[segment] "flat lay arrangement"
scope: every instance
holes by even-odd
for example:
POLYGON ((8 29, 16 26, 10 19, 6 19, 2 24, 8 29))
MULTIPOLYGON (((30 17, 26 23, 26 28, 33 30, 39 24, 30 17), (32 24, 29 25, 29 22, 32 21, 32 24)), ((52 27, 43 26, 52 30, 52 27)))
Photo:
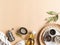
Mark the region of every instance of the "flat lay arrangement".
MULTIPOLYGON (((21 38, 23 40, 21 40, 14 44, 15 45, 34 45, 35 41, 35 36, 33 36, 37 33, 34 31, 32 31, 28 32, 28 31, 25 27, 21 27, 18 31, 17 29, 16 36, 17 36, 21 38), (22 38, 24 37, 24 34, 26 38, 22 38)), ((0 32, 0 45, 13 45, 11 44, 9 43, 15 41, 15 36, 14 38, 13 32, 10 31, 12 30, 9 30, 6 32, 6 36, 4 33, 0 32)))
MULTIPOLYGON (((48 11, 50 12, 46 12, 53 17, 51 17, 44 19, 47 21, 43 27, 38 31, 38 35, 35 31, 36 30, 28 31, 30 30, 25 27, 21 27, 15 32, 16 36, 20 37, 21 40, 15 43, 14 45, 35 45, 36 41, 38 45, 60 45, 60 25, 59 24, 55 24, 54 21, 55 23, 58 19, 59 18, 58 14, 60 14, 53 11, 48 11), (53 23, 51 23, 52 21, 53 23), (36 36, 37 34, 37 38, 36 36), (52 16, 52 15, 53 15, 54 16, 52 16), (36 40, 35 41, 35 39, 36 39, 36 40)), ((13 27, 12 30, 8 30, 6 33, 6 35, 2 32, 0 32, 0 45, 13 45, 10 43, 16 41, 15 37, 12 31, 13 30, 15 29, 13 27)), ((18 39, 18 38, 17 37, 17 39, 18 39)))

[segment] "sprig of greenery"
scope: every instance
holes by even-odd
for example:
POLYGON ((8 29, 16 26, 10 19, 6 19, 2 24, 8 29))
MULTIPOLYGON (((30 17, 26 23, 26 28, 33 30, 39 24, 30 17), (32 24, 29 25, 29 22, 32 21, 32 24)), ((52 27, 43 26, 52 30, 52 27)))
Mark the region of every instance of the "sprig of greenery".
POLYGON ((58 13, 57 13, 53 11, 46 12, 49 13, 47 14, 53 15, 55 16, 46 18, 47 21, 49 22, 54 21, 55 23, 58 19, 58 13))

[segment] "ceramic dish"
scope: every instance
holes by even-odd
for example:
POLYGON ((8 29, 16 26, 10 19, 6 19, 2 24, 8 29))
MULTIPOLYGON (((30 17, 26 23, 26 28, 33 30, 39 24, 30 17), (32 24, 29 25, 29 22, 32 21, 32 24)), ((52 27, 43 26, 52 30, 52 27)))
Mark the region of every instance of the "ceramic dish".
POLYGON ((60 37, 59 37, 60 36, 60 25, 57 24, 48 24, 44 26, 39 32, 37 37, 37 43, 38 43, 38 45, 60 45, 60 43, 58 41, 60 41, 60 37), (53 29, 56 31, 55 34, 53 35, 50 34, 50 30, 53 29), (47 35, 51 35, 49 36, 50 38, 47 37, 47 38, 44 39, 44 35, 46 34, 46 32, 48 32, 48 34, 47 35), (48 38, 48 39, 50 39, 50 40, 46 41, 46 39, 48 38), (57 35, 58 35, 58 36, 57 35), (51 37, 50 36, 51 36, 51 37))

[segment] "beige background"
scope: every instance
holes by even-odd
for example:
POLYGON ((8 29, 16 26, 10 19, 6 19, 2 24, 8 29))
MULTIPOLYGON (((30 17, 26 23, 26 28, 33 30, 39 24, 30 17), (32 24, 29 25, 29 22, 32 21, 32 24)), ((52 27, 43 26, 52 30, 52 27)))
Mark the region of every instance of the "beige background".
MULTIPOLYGON (((29 30, 35 30, 36 32, 40 31, 39 30, 45 23, 44 19, 47 17, 49 17, 49 15, 45 12, 52 10, 58 12, 60 12, 60 0, 0 0, 0 31, 4 32, 5 34, 7 30, 11 30, 11 28, 14 28, 15 31, 12 32, 15 33, 15 32, 18 28, 22 27, 22 26, 27 28, 29 30), (36 31, 37 29, 38 31, 36 31)), ((12 41, 12 45, 18 41, 19 41, 20 38, 18 36, 14 35, 16 39, 13 43, 12 41), (17 41, 17 39, 18 39, 18 40, 17 41)), ((59 17, 59 20, 55 23, 59 23, 60 25, 60 20, 59 22, 60 18, 59 17)))

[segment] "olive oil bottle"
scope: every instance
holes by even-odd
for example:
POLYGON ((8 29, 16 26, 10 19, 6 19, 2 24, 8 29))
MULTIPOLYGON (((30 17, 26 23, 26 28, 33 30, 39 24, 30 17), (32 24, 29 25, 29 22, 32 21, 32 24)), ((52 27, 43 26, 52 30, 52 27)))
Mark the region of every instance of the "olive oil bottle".
POLYGON ((30 32, 28 36, 28 38, 26 44, 27 45, 34 45, 35 39, 34 41, 34 36, 32 32, 30 32))

